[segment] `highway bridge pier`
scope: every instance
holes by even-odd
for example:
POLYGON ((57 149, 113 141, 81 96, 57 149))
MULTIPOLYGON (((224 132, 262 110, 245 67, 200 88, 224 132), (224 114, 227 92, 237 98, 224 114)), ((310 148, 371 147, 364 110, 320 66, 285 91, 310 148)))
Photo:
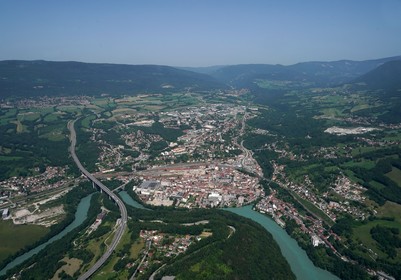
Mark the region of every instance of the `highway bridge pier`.
POLYGON ((92 182, 92 186, 99 188, 100 192, 105 192, 109 197, 111 199, 115 201, 119 208, 121 216, 121 222, 115 234, 111 244, 106 251, 94 265, 77 279, 81 280, 85 280, 92 276, 107 260, 111 255, 119 243, 125 231, 127 224, 127 211, 123 201, 106 186, 102 183, 84 168, 76 154, 75 150, 76 142, 76 134, 74 126, 76 120, 68 122, 68 128, 70 131, 70 139, 71 143, 70 150, 71 155, 75 163, 82 173, 92 182))

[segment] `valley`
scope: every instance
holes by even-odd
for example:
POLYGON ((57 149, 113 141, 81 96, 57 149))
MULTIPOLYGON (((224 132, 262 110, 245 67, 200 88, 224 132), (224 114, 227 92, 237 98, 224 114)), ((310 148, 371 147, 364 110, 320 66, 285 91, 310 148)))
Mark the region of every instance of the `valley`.
MULTIPOLYGON (((3 256, 2 268, 11 259, 62 231, 73 219, 74 208, 83 197, 95 191, 75 165, 68 152, 69 134, 67 123, 75 120, 78 157, 86 169, 117 195, 129 197, 148 210, 127 206, 128 215, 127 228, 121 235, 121 241, 104 265, 95 272, 94 279, 127 279, 134 275, 136 279, 174 275, 180 280, 200 274, 206 277, 216 270, 228 280, 234 275, 246 276, 249 270, 233 253, 243 250, 266 263, 275 255, 260 251, 256 245, 264 246, 272 240, 267 231, 255 223, 218 209, 248 206, 270 217, 296 241, 315 265, 343 279, 367 279, 378 276, 386 279, 399 278, 401 265, 400 236, 401 223, 398 212, 401 201, 401 127, 399 90, 371 87, 360 79, 338 84, 345 76, 339 76, 335 83, 309 78, 302 81, 287 76, 270 78, 276 68, 256 66, 264 70, 257 75, 243 76, 240 82, 234 77, 229 78, 238 88, 219 88, 198 90, 190 86, 180 90, 178 86, 132 94, 99 93, 94 95, 69 95, 12 97, 4 96, 0 103, 0 160, 1 164, 0 207, 4 212, 1 226, 36 232, 25 246, 9 249, 3 256), (206 262, 201 259, 204 255, 210 255, 206 262)), ((87 219, 62 239, 69 244, 64 248, 61 242, 52 243, 53 253, 46 257, 43 252, 6 273, 22 279, 29 274, 42 278, 44 262, 53 264, 46 276, 55 279, 72 279, 84 274, 106 252, 116 234, 121 219, 117 206, 103 194, 95 194, 92 199, 87 219)), ((294 277, 285 258, 281 256, 274 270, 276 279, 288 279, 294 277)), ((249 259, 245 263, 256 270, 255 279, 273 273, 270 268, 259 269, 249 259)), ((221 67, 212 77, 236 72, 221 67)), ((277 245, 272 242, 272 252, 279 252, 277 245)), ((6 233, 4 239, 12 239, 6 233)))

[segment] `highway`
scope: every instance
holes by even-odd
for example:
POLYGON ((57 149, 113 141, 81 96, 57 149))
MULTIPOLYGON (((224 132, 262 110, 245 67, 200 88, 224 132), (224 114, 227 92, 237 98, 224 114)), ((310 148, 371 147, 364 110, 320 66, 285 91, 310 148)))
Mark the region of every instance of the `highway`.
POLYGON ((111 244, 107 250, 95 264, 87 271, 77 279, 83 280, 87 279, 93 275, 106 261, 114 251, 121 239, 127 226, 127 211, 125 206, 121 199, 114 193, 102 183, 97 179, 83 167, 75 152, 76 140, 76 134, 74 126, 76 120, 68 122, 68 128, 70 132, 70 142, 71 140, 70 152, 73 159, 77 166, 80 170, 87 178, 98 186, 104 192, 112 199, 115 201, 119 208, 121 215, 121 222, 114 236, 113 240, 111 244))

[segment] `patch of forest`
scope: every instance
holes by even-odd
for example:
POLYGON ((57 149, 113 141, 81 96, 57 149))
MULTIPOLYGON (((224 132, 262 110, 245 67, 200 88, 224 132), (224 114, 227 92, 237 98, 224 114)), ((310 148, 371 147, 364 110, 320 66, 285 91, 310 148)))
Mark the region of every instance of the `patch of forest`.
MULTIPOLYGON (((133 223, 139 237, 139 229, 151 229, 174 234, 198 234, 206 228, 213 233, 210 237, 204 239, 190 246, 187 252, 167 262, 166 266, 161 269, 155 279, 160 279, 162 275, 176 275, 178 279, 296 279, 287 262, 281 254, 279 247, 270 234, 261 226, 250 220, 225 211, 218 210, 196 209, 189 210, 181 209, 173 210, 165 208, 156 209, 152 211, 128 207, 129 216, 135 221, 136 219, 144 221, 160 220, 169 224, 157 223, 133 223), (208 220, 209 224, 192 226, 184 226, 180 224, 196 222, 200 220, 208 220), (236 228, 235 233, 230 236, 229 226, 236 228)), ((145 275, 141 275, 139 279, 147 279, 153 271, 159 267, 155 266, 145 275)))

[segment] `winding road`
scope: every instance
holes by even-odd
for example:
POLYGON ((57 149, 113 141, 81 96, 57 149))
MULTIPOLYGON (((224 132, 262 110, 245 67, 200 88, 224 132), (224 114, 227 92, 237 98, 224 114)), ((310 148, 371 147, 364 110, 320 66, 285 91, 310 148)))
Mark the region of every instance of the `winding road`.
POLYGON ((115 201, 119 208, 121 215, 121 221, 119 226, 114 236, 113 240, 111 244, 107 250, 95 264, 87 271, 77 279, 83 280, 87 279, 95 273, 106 261, 111 255, 117 246, 121 239, 124 233, 127 226, 127 211, 125 206, 122 200, 114 193, 84 168, 77 156, 75 151, 76 141, 76 134, 74 126, 76 120, 68 122, 68 128, 70 132, 70 142, 71 140, 70 152, 73 159, 77 166, 83 174, 109 196, 113 200, 115 201))

